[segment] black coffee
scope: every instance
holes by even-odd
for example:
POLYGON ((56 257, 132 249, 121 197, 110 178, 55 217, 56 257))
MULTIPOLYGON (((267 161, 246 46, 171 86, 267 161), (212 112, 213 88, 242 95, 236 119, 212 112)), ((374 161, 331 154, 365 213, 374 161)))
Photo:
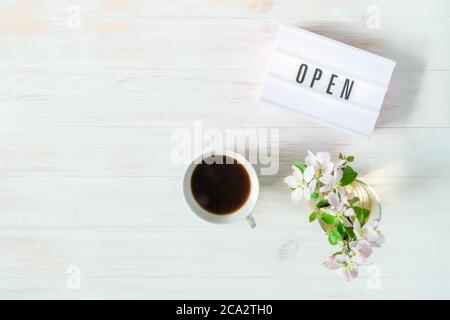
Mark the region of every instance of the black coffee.
POLYGON ((195 167, 191 177, 191 189, 194 197, 198 204, 204 209, 214 214, 222 215, 231 213, 241 208, 245 203, 249 197, 251 186, 250 178, 244 166, 234 159, 224 156, 216 156, 205 159, 195 167))

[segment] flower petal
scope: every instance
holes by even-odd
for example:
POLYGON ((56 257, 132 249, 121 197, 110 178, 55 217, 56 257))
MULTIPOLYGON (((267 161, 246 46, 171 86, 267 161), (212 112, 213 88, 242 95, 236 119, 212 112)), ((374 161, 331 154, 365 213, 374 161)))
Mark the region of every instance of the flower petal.
POLYGON ((298 187, 297 183, 297 179, 293 176, 289 176, 285 178, 284 181, 290 188, 294 189, 298 187))
POLYGON ((331 174, 333 172, 334 166, 332 162, 330 162, 332 161, 328 162, 323 165, 322 166, 322 173, 327 174, 331 174))
POLYGON ((291 192, 291 198, 294 203, 297 203, 302 199, 303 195, 303 190, 301 188, 297 188, 291 192))
POLYGON ((341 159, 337 161, 335 165, 336 168, 342 168, 346 161, 342 159, 341 159))
POLYGON ((358 270, 354 269, 350 269, 352 270, 349 270, 351 280, 352 279, 358 277, 358 270))
POLYGON ((333 192, 330 192, 327 196, 328 201, 332 207, 337 208, 339 207, 340 203, 340 202, 337 195, 333 192))
POLYGON ((307 187, 303 189, 303 194, 305 202, 306 201, 310 201, 311 197, 311 192, 309 188, 307 187))
POLYGON ((326 152, 319 152, 316 154, 316 158, 319 163, 324 165, 325 164, 330 161, 331 155, 330 157, 330 153, 326 152))
POLYGON ((298 179, 303 180, 303 175, 300 169, 297 167, 293 165, 291 168, 292 174, 294 177, 298 179))
POLYGON ((343 268, 339 269, 339 274, 343 277, 348 281, 350 281, 358 276, 358 270, 356 269, 350 269, 343 268))
POLYGON ((343 175, 343 170, 341 169, 335 169, 334 172, 334 178, 336 183, 340 181, 342 179, 343 175))
POLYGON ((311 151, 308 151, 308 156, 305 157, 305 164, 309 166, 313 166, 313 167, 317 166, 317 162, 314 155, 311 151))
POLYGON ((380 232, 377 233, 379 233, 379 237, 377 243, 379 245, 383 244, 385 243, 385 239, 384 235, 380 232))
POLYGON ((316 188, 317 180, 313 179, 308 185, 308 187, 311 191, 312 194, 314 192, 316 188))
POLYGON ((364 226, 363 230, 363 234, 364 238, 365 238, 369 241, 373 242, 377 242, 377 241, 379 237, 378 232, 373 228, 369 226, 364 226))
POLYGON ((357 263, 355 264, 360 264, 364 263, 365 260, 364 257, 358 254, 357 254, 351 258, 352 262, 357 263))
POLYGON ((310 182, 314 176, 315 170, 312 166, 309 166, 304 170, 303 177, 306 182, 310 182))
POLYGON ((337 262, 336 257, 332 256, 329 256, 326 263, 325 262, 325 267, 329 269, 334 270, 338 269, 340 267, 337 264, 337 262))
POLYGON ((349 208, 344 211, 344 215, 348 217, 353 216, 355 216, 355 213, 353 208, 349 208))
POLYGON ((361 225, 358 219, 354 219, 353 226, 353 231, 356 237, 359 238, 361 237, 360 233, 361 227, 361 225))
POLYGON ((333 209, 329 207, 324 207, 326 208, 321 208, 321 212, 322 211, 331 215, 336 216, 336 212, 337 214, 336 210, 333 210, 333 209))
POLYGON ((349 219, 343 219, 343 223, 345 227, 352 227, 353 225, 349 219))
POLYGON ((366 227, 365 229, 364 227, 364 236, 367 240, 371 242, 377 246, 379 246, 385 242, 385 239, 381 232, 377 231, 374 229, 370 227, 366 227))
POLYGON ((364 239, 360 239, 362 240, 359 240, 357 246, 356 246, 353 248, 352 249, 355 253, 361 257, 363 261, 367 258, 372 254, 373 250, 370 244, 370 242, 364 239))
POLYGON ((323 184, 327 185, 331 185, 334 181, 334 177, 332 175, 328 174, 326 174, 322 175, 319 179, 323 184))

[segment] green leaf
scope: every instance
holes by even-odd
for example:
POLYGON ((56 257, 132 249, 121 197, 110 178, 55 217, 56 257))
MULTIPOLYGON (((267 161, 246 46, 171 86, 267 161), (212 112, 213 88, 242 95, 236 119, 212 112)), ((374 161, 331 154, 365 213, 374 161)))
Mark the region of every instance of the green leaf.
POLYGON ((325 222, 326 224, 333 225, 336 223, 336 217, 330 214, 326 213, 322 211, 321 213, 320 211, 320 216, 321 220, 325 222))
POLYGON ((318 213, 320 212, 315 211, 311 213, 309 217, 309 222, 312 222, 317 219, 318 213))
POLYGON ((323 199, 319 201, 318 201, 316 205, 317 208, 321 208, 327 206, 329 206, 329 202, 327 200, 323 199))
POLYGON ((349 239, 349 240, 353 240, 355 239, 355 235, 352 227, 345 227, 345 230, 347 235, 349 239))
POLYGON ((343 175, 340 182, 342 186, 345 186, 351 184, 356 178, 358 174, 349 166, 347 166, 343 168, 343 175))
POLYGON ((352 206, 352 205, 360 200, 358 197, 354 197, 350 200, 349 201, 350 206, 352 206))
POLYGON ((344 160, 348 162, 353 162, 354 160, 354 156, 345 156, 344 154, 340 153, 339 154, 339 158, 340 160, 344 160))
POLYGON ((361 226, 365 224, 370 214, 370 210, 368 210, 364 208, 355 206, 353 209, 355 213, 357 218, 361 224, 361 226))
POLYGON ((327 232, 328 238, 330 244, 335 245, 339 243, 339 242, 343 240, 342 236, 340 234, 337 230, 338 229, 334 228, 327 232))
POLYGON ((311 195, 312 200, 313 199, 317 199, 319 197, 319 193, 315 192, 314 191, 311 195))
POLYGON ((336 229, 342 237, 342 239, 345 235, 345 231, 343 223, 338 219, 334 219, 336 220, 336 229))
POLYGON ((307 166, 303 163, 299 161, 295 161, 294 164, 297 168, 299 168, 302 173, 303 173, 306 167, 307 166))

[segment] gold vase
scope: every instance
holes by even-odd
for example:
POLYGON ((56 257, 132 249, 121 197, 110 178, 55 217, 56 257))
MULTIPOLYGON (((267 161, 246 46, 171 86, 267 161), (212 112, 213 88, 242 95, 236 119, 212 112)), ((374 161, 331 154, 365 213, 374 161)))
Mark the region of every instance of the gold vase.
MULTIPOLYGON (((368 219, 366 223, 369 223, 374 220, 381 218, 381 205, 378 196, 373 189, 364 182, 357 179, 349 185, 344 187, 348 192, 353 192, 354 196, 359 199, 354 205, 370 210, 370 214, 368 219)), ((320 219, 318 219, 320 225, 324 231, 328 231, 335 226, 333 225, 326 224, 326 223, 320 219)))

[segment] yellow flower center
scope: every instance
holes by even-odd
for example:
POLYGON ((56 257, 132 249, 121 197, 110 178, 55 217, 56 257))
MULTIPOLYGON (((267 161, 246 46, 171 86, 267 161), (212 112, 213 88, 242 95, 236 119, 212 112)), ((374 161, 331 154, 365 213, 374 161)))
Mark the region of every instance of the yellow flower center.
POLYGON ((355 264, 351 261, 347 261, 344 265, 344 268, 347 270, 351 270, 355 268, 355 264))
POLYGON ((320 168, 316 168, 314 174, 314 179, 318 180, 320 178, 321 172, 320 168))
POLYGON ((307 183, 303 180, 301 179, 297 179, 297 185, 303 189, 303 188, 307 187, 307 183))

